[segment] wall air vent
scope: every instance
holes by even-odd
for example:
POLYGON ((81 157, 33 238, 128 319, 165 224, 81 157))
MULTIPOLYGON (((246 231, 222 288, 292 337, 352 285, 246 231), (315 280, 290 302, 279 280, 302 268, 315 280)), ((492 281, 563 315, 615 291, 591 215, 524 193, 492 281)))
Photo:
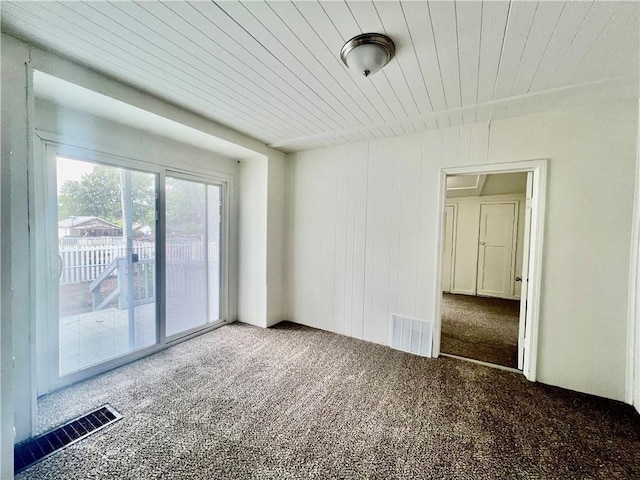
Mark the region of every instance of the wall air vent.
POLYGON ((393 314, 391 318, 390 340, 389 344, 392 348, 426 357, 432 357, 433 321, 422 320, 404 316, 393 314))

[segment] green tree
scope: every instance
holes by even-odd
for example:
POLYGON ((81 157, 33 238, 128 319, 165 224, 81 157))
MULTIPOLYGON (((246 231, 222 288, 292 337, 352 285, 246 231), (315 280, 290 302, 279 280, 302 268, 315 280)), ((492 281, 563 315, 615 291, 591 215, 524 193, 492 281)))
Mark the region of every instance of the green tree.
POLYGON ((170 237, 200 237, 204 235, 205 197, 205 186, 200 183, 171 178, 166 178, 166 214, 167 232, 170 237))
MULTIPOLYGON (((59 203, 58 207, 59 219, 63 219, 72 216, 95 216, 122 226, 122 208, 121 193, 122 189, 121 170, 112 167, 97 165, 90 173, 83 175, 79 181, 69 180, 62 185, 58 197, 59 203)), ((133 211, 133 223, 153 225, 155 216, 155 183, 152 175, 136 172, 131 172, 133 211)))

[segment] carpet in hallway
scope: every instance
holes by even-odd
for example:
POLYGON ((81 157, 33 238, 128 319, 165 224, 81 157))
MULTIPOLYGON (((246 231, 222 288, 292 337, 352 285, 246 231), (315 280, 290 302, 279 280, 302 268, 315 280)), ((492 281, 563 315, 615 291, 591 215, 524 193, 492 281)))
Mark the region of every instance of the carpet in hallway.
POLYGON ((108 401, 125 416, 122 420, 20 474, 17 480, 38 479, 419 479, 609 479, 640 478, 640 417, 632 408, 621 403, 528 382, 521 375, 452 359, 427 359, 352 338, 289 323, 266 329, 236 323, 223 327, 136 362, 43 397, 39 402, 41 431, 108 401))
POLYGON ((519 314, 519 301, 495 298, 450 294, 444 293, 441 313, 442 317, 441 352, 514 368, 517 368, 517 361, 519 314))

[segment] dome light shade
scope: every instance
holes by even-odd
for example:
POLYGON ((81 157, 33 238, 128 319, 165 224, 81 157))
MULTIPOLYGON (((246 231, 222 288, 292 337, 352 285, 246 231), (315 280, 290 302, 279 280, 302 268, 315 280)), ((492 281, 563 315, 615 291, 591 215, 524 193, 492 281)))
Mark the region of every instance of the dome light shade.
POLYGON ((344 44, 341 50, 341 58, 347 67, 360 73, 367 77, 374 74, 387 64, 393 57, 395 53, 395 46, 392 40, 385 35, 376 33, 366 33, 354 37, 344 44))

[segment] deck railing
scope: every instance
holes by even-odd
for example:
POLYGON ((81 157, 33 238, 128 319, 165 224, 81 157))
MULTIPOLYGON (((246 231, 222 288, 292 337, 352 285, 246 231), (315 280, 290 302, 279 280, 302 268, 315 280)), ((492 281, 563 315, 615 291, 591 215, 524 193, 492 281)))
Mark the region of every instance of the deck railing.
MULTIPOLYGON (((108 306, 117 299, 119 309, 128 309, 128 263, 126 257, 118 257, 88 286, 92 295, 93 311, 101 310, 108 306), (103 283, 113 277, 118 281, 110 292, 103 292, 103 283)), ((155 258, 141 260, 137 259, 132 263, 133 275, 133 298, 135 306, 153 302, 156 296, 155 267, 155 258)))

